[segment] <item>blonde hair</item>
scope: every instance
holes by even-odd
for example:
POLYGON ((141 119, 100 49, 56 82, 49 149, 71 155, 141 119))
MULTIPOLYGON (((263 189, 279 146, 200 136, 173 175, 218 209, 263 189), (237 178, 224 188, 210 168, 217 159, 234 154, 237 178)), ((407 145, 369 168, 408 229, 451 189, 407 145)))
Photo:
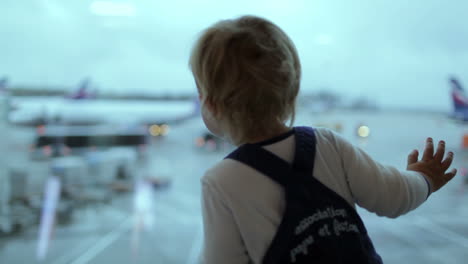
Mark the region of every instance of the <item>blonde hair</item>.
POLYGON ((271 126, 279 122, 283 124, 289 119, 292 127, 295 115, 295 103, 300 84, 301 70, 299 58, 295 47, 293 43, 283 30, 268 20, 253 16, 243 16, 236 19, 220 21, 204 31, 193 48, 189 63, 190 68, 194 76, 199 91, 227 123, 230 136, 233 141, 239 143, 244 143, 253 137, 267 133, 271 126))

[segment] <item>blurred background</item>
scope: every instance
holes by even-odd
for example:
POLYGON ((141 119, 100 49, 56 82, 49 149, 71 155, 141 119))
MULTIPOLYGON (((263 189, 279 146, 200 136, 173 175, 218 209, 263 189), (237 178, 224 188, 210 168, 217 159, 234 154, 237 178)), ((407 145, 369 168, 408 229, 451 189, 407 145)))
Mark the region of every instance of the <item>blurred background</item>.
POLYGON ((201 31, 218 20, 252 14, 268 18, 286 31, 298 47, 303 70, 296 125, 324 126, 336 131, 371 154, 378 161, 404 169, 407 155, 414 148, 422 149, 426 136, 447 140, 447 148, 455 152, 454 166, 460 173, 446 188, 434 194, 419 209, 395 220, 378 217, 360 209, 376 247, 386 263, 463 263, 468 256, 468 222, 467 193, 468 101, 463 84, 468 82, 468 23, 464 19, 468 3, 462 0, 394 1, 294 0, 217 1, 211 0, 188 1, 72 0, 1 0, 0 9, 0 126, 4 132, 0 140, 1 155, 0 164, 0 263, 197 263, 203 240, 200 210, 200 179, 205 171, 235 148, 210 134, 201 121, 195 85, 188 67, 188 59, 192 45, 201 31))

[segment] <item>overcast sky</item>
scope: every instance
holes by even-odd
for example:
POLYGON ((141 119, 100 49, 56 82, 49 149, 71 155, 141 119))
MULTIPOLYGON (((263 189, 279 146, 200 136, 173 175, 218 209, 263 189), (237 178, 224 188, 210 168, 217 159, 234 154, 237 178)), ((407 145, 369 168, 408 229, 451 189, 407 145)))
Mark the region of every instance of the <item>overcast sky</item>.
POLYGON ((198 33, 203 29, 220 19, 231 18, 244 14, 260 15, 273 21, 288 33, 298 48, 303 68, 302 90, 306 92, 322 89, 328 89, 350 96, 366 95, 383 105, 431 107, 444 110, 451 109, 447 76, 453 74, 459 76, 462 82, 468 84, 468 0, 354 0, 299 0, 295 1, 261 0, 249 0, 223 1, 218 0, 172 1, 145 0, 133 1, 49 0, 0 0, 0 75, 8 74, 13 84, 68 86, 76 85, 83 77, 90 76, 100 89, 119 92, 134 91, 147 91, 151 93, 174 93, 195 91, 194 85, 187 64, 190 49, 198 33))

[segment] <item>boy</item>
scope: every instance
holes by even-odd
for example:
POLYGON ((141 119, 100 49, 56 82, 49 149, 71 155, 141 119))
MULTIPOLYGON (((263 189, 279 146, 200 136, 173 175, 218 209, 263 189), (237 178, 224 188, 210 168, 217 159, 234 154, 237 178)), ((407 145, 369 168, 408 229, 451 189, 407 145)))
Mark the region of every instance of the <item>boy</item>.
MULTIPOLYGON (((295 142, 299 139, 295 129, 290 126, 294 119, 296 97, 298 93, 301 74, 301 67, 295 46, 286 34, 270 21, 255 16, 244 16, 237 19, 221 21, 206 29, 196 43, 191 54, 190 63, 200 97, 204 123, 212 133, 229 141, 237 146, 255 146, 266 150, 290 164, 295 161, 295 142), (289 126, 285 124, 287 120, 291 121, 289 126)), ((396 217, 416 208, 425 201, 430 193, 439 189, 455 176, 456 169, 446 173, 453 159, 453 153, 449 152, 444 160, 444 142, 439 142, 435 155, 432 139, 428 138, 423 157, 419 161, 416 149, 409 155, 407 171, 402 171, 377 163, 364 152, 349 143, 338 135, 327 129, 318 128, 313 131, 315 139, 315 158, 310 156, 310 163, 314 165, 310 177, 316 179, 329 193, 334 192, 354 210, 356 204, 381 216, 396 217)), ((207 172, 202 179, 203 199, 203 212, 205 243, 203 254, 204 263, 262 263, 281 222, 286 205, 283 187, 262 173, 239 161, 227 157, 207 172)))

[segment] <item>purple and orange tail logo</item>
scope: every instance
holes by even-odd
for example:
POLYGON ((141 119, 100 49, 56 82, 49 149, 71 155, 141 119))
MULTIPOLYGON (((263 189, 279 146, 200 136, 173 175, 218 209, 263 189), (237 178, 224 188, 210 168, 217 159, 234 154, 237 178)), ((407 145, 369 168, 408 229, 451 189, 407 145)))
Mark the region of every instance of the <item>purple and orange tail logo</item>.
POLYGON ((463 88, 461 84, 456 78, 452 77, 451 79, 450 77, 450 83, 452 87, 452 97, 455 109, 455 110, 463 108, 468 108, 468 99, 463 88))
POLYGON ((86 99, 90 99, 95 98, 95 94, 89 90, 91 80, 87 78, 88 79, 85 79, 79 84, 78 89, 77 91, 68 96, 68 98, 76 100, 86 99))

